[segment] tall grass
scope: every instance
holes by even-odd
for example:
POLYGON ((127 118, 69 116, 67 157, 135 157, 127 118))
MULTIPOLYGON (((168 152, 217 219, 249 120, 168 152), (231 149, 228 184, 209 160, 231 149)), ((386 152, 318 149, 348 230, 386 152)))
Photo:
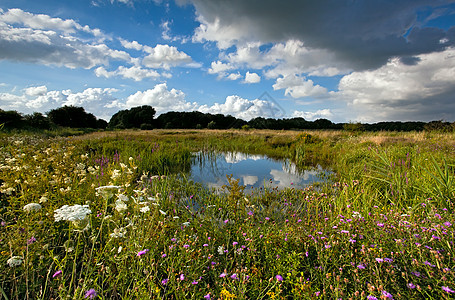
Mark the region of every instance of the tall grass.
POLYGON ((450 140, 442 136, 409 142, 411 136, 386 136, 377 144, 374 136, 351 136, 345 133, 310 132, 303 142, 299 133, 287 134, 268 132, 251 135, 240 132, 214 132, 211 137, 188 132, 172 134, 161 131, 148 136, 143 133, 107 136, 50 139, 4 135, 0 141, 0 222, 0 294, 6 299, 256 299, 453 299, 455 287, 453 190, 453 156, 450 140), (325 187, 281 190, 267 188, 246 193, 233 177, 224 188, 225 193, 216 193, 182 175, 172 174, 178 166, 189 166, 194 149, 224 150, 228 149, 260 149, 295 159, 298 146, 304 158, 297 158, 302 162, 318 159, 318 148, 338 177, 325 187), (56 210, 63 206, 86 205, 91 212, 79 220, 55 221, 56 210), (231 145, 219 138, 230 134, 231 145), (401 144, 388 142, 401 137, 401 144))

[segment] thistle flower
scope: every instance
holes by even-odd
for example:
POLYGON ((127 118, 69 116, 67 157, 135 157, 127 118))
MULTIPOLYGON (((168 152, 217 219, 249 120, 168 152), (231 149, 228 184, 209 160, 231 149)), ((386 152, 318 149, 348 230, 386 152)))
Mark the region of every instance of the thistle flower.
POLYGON ((41 210, 42 206, 40 204, 36 203, 30 203, 26 205, 23 208, 23 210, 30 213, 31 212, 36 212, 40 210, 41 210))
POLYGON ((93 289, 89 289, 85 294, 84 298, 88 298, 93 299, 97 296, 97 294, 96 290, 92 288, 93 289))

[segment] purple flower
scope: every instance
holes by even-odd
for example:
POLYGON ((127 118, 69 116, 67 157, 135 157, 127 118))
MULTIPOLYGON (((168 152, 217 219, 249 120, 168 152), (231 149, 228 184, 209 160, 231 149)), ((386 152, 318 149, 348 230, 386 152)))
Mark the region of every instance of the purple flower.
POLYGON ((436 265, 434 265, 427 261, 425 261, 424 264, 429 266, 432 267, 436 267, 436 265))
POLYGON ((362 264, 360 264, 356 267, 360 269, 365 269, 365 266, 362 264))
POLYGON ((182 282, 185 278, 185 277, 183 273, 181 274, 180 274, 179 278, 182 282))
POLYGON ((367 295, 367 300, 377 300, 377 298, 373 296, 369 295, 368 297, 367 295))
POLYGON ((89 289, 85 294, 84 298, 88 298, 93 299, 97 296, 97 291, 96 293, 95 289, 91 288, 93 289, 89 289))
POLYGON ((383 260, 388 263, 392 263, 393 261, 393 259, 389 258, 384 258, 383 260))
POLYGON ((411 272, 411 274, 417 277, 420 277, 421 275, 421 273, 416 271, 415 272, 411 272))
POLYGON ((236 273, 235 273, 231 275, 230 278, 236 280, 238 279, 238 277, 236 273))
POLYGON ((267 221, 271 219, 269 217, 265 217, 265 221, 266 219, 267 221))
POLYGON ((147 253, 149 250, 150 249, 146 249, 139 251, 137 254, 138 257, 143 255, 147 253))
POLYGON ((223 274, 222 272, 219 276, 220 278, 224 278, 227 274, 223 272, 223 274))
POLYGON ((412 283, 409 283, 407 284, 408 288, 413 289, 417 287, 411 282, 412 283))
POLYGON ((188 244, 183 245, 184 248, 186 249, 190 247, 188 244))
POLYGON ((164 285, 166 285, 168 283, 169 279, 165 278, 167 279, 164 279, 160 282, 164 285))
POLYGON ((317 297, 320 295, 320 292, 318 291, 313 294, 317 297))
POLYGON ((384 227, 384 224, 382 223, 377 223, 377 226, 380 227, 384 227))
POLYGON ((208 247, 208 244, 203 244, 203 247, 208 247))
POLYGON ((282 280, 283 282, 283 277, 280 275, 276 275, 275 277, 277 281, 281 282, 282 280))
POLYGON ((193 281, 192 282, 193 285, 197 285, 198 283, 199 282, 195 280, 193 281))
POLYGON ((204 299, 211 299, 210 293, 206 295, 205 294, 204 299))
POLYGON ((444 225, 448 227, 450 227, 452 224, 449 222, 445 222, 444 225))
POLYGON ((442 290, 448 293, 455 293, 455 291, 446 286, 442 286, 442 290))
POLYGON ((233 242, 232 245, 234 246, 238 244, 238 242, 233 242))
POLYGON ((347 234, 350 232, 346 230, 341 230, 341 233, 347 234))
POLYGON ((375 258, 378 263, 382 263, 384 260, 385 259, 379 258, 375 258))
POLYGON ((254 212, 250 211, 249 210, 248 215, 252 216, 254 214, 252 213, 254 212))
POLYGON ((382 290, 382 293, 385 297, 389 299, 393 299, 393 298, 392 294, 391 294, 384 290, 383 292, 382 290))
POLYGON ((357 241, 354 239, 349 239, 349 242, 354 243, 357 241))
POLYGON ((37 241, 35 237, 32 236, 27 242, 27 245, 30 245, 37 241))
POLYGON ((61 271, 63 270, 59 270, 55 272, 52 277, 54 278, 58 278, 61 277, 63 272, 61 271))

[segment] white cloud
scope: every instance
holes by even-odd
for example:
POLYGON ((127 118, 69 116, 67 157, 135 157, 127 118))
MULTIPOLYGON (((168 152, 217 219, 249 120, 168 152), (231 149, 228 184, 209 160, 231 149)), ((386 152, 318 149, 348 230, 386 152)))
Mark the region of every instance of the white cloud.
POLYGON ((237 80, 241 78, 243 76, 239 73, 232 73, 228 75, 227 78, 227 79, 232 80, 237 80))
POLYGON ((136 41, 129 42, 129 41, 123 39, 119 39, 123 47, 127 49, 135 49, 133 50, 141 51, 143 49, 143 45, 140 44, 136 41))
POLYGON ((182 51, 178 51, 176 47, 167 45, 158 44, 155 48, 149 47, 145 47, 144 50, 149 53, 141 62, 146 66, 152 68, 160 68, 169 69, 170 67, 192 62, 192 58, 182 51))
POLYGON ((444 51, 419 55, 413 64, 406 64, 398 59, 392 59, 385 65, 375 70, 369 71, 357 72, 344 76, 339 82, 339 92, 333 94, 334 96, 345 100, 357 114, 356 119, 361 121, 384 120, 431 120, 444 118, 453 120, 451 113, 454 108, 453 94, 455 90, 455 48, 449 48, 444 51))
POLYGON ((244 99, 236 95, 232 95, 227 97, 224 103, 216 103, 210 106, 206 105, 203 105, 198 108, 199 111, 206 113, 218 114, 231 115, 235 117, 247 120, 258 117, 271 118, 276 118, 283 117, 282 113, 278 107, 273 103, 269 101, 257 99, 253 100, 244 99))
POLYGON ((245 78, 244 82, 247 83, 259 83, 261 81, 261 77, 256 73, 253 73, 247 72, 245 76, 245 78))
POLYGON ((294 98, 311 97, 327 97, 328 95, 327 89, 318 85, 314 85, 314 82, 311 80, 306 80, 305 78, 294 75, 289 75, 284 77, 278 78, 273 86, 273 90, 285 89, 285 95, 289 95, 294 98))
POLYGON ((44 86, 29 87, 24 90, 26 95, 31 96, 41 96, 46 94, 47 92, 47 87, 43 85, 44 86))
POLYGON ((136 81, 140 81, 146 78, 158 79, 160 75, 157 71, 150 69, 145 69, 138 66, 129 67, 119 66, 117 70, 113 71, 108 71, 103 67, 98 67, 95 71, 95 75, 98 77, 104 77, 109 78, 115 76, 121 76, 124 78, 132 79, 136 81))
POLYGON ((128 63, 133 60, 127 52, 111 49, 105 44, 99 42, 94 38, 100 35, 100 31, 91 29, 87 26, 82 26, 72 20, 64 20, 57 18, 51 18, 45 15, 36 15, 25 12, 19 9, 12 9, 0 15, 0 59, 5 59, 15 61, 22 61, 49 65, 64 66, 70 68, 84 68, 89 69, 101 65, 108 65, 111 60, 123 61, 128 63), (11 24, 18 24, 18 23, 26 27, 15 27, 11 24), (87 33, 93 34, 93 38, 87 38, 87 33), (83 34, 84 38, 78 36, 83 34))
POLYGON ((219 61, 215 61, 211 63, 211 68, 209 68, 208 73, 211 74, 220 74, 218 73, 224 74, 226 71, 231 70, 234 68, 232 65, 223 63, 224 62, 219 61))
POLYGON ((166 83, 161 83, 163 84, 158 84, 152 89, 147 90, 143 92, 139 91, 129 96, 128 97, 124 107, 128 108, 145 105, 150 105, 154 108, 158 114, 164 113, 170 111, 180 111, 195 110, 197 106, 196 103, 190 103, 185 100, 185 95, 182 91, 175 89, 168 90, 166 83))
POLYGON ((330 109, 322 109, 314 112, 294 111, 292 116, 295 117, 300 117, 305 119, 311 121, 322 118, 329 118, 333 116, 333 114, 330 109))

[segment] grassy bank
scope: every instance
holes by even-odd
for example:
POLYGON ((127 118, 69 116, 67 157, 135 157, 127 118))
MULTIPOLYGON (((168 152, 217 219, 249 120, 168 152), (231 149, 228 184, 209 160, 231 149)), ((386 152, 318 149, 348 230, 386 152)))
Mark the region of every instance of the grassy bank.
POLYGON ((0 143, 1 200, 0 263, 2 267, 0 293, 6 299, 94 298, 109 299, 379 299, 452 299, 455 288, 453 185, 454 135, 430 133, 397 133, 355 134, 338 131, 291 132, 265 131, 177 131, 155 130, 93 133, 77 137, 50 139, 27 136, 2 135, 0 143), (329 184, 318 189, 264 190, 246 194, 234 178, 219 195, 174 173, 190 168, 192 151, 240 151, 292 159, 300 165, 322 164, 332 169, 337 177, 329 184))

